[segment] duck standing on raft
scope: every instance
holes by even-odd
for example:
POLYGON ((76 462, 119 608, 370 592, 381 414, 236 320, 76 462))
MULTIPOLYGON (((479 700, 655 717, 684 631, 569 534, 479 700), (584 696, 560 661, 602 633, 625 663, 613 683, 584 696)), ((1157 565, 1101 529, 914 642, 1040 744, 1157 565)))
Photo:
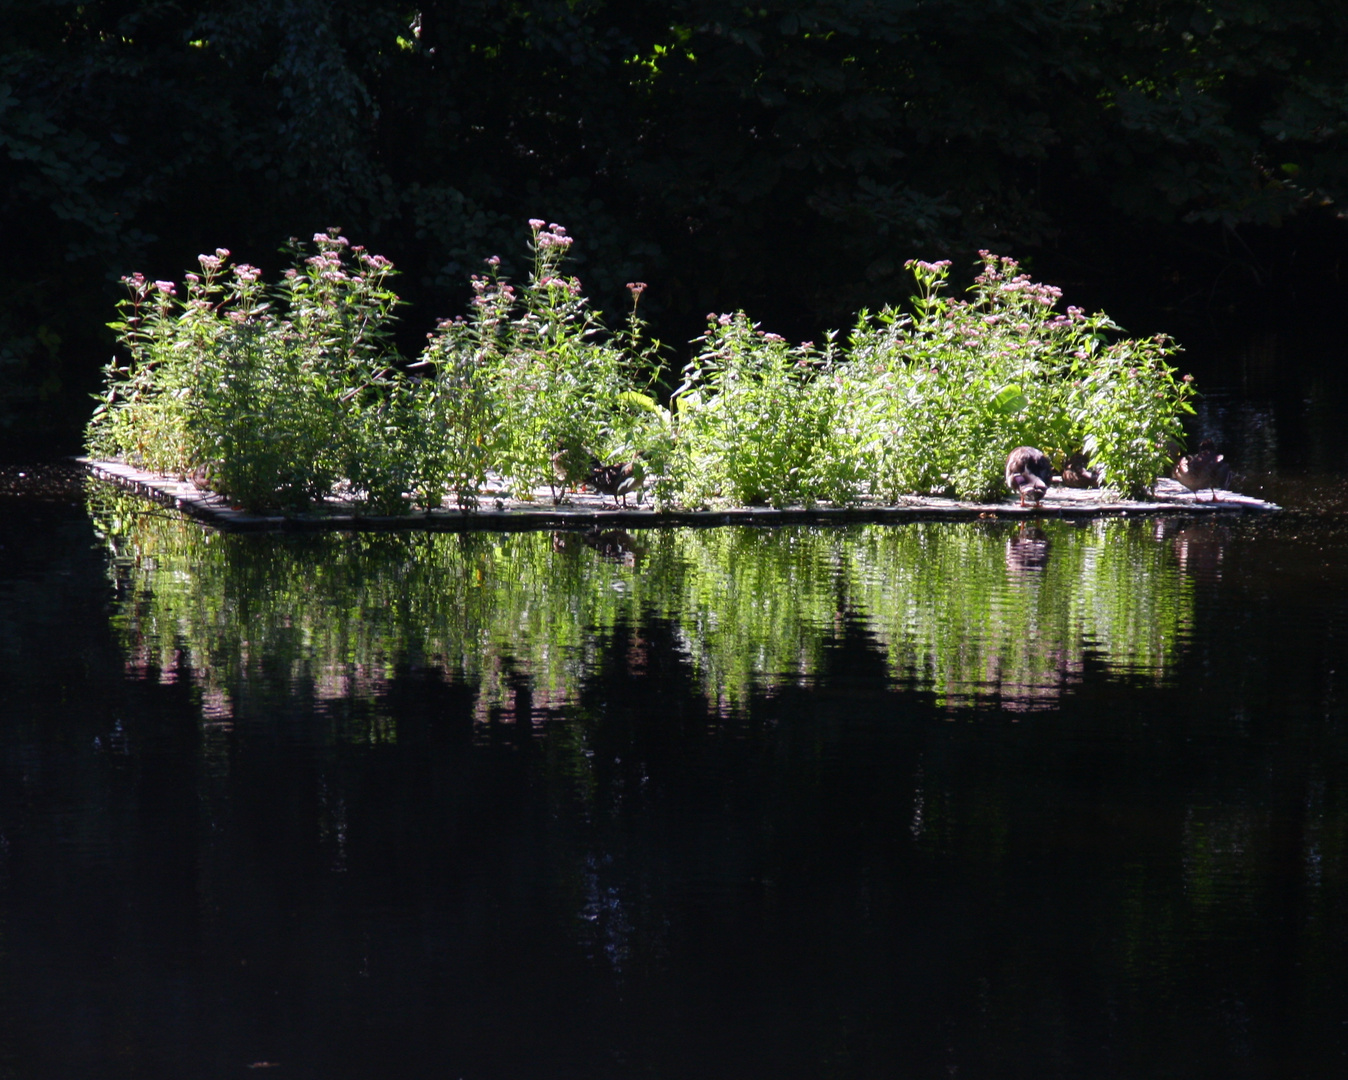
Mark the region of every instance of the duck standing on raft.
POLYGON ((1051 462, 1043 452, 1034 447, 1022 446, 1012 451, 1007 459, 1005 477, 1008 488, 1020 498, 1019 506, 1026 506, 1026 497, 1030 498, 1036 507, 1052 482, 1053 474, 1051 462))
POLYGON ((624 463, 602 464, 597 463, 591 470, 587 483, 602 494, 611 495, 614 499, 615 509, 620 498, 623 506, 627 506, 627 494, 633 491, 637 492, 639 501, 643 475, 640 462, 636 460, 624 463))
POLYGON ((1202 439, 1197 452, 1180 457, 1173 471, 1173 478, 1193 493, 1196 502, 1201 489, 1212 489, 1211 502, 1219 501, 1216 495, 1216 489, 1229 483, 1230 467, 1222 455, 1217 452, 1212 439, 1202 439))

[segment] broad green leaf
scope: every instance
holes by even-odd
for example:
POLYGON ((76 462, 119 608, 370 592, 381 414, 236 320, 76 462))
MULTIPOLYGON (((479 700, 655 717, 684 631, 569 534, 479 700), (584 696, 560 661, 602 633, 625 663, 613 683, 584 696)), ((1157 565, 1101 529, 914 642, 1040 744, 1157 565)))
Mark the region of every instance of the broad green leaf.
POLYGON ((990 403, 991 408, 1002 415, 1012 416, 1018 414, 1028 407, 1029 401, 1019 386, 1010 385, 1003 388, 994 395, 990 403))

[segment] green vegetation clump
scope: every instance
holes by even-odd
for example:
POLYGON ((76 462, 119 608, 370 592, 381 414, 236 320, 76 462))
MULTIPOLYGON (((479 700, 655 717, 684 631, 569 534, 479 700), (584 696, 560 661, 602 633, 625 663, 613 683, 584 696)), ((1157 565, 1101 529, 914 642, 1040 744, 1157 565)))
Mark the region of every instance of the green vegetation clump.
POLYGON ((919 288, 910 311, 861 312, 850 334, 796 346, 754 324, 744 312, 712 316, 666 407, 652 391, 659 374, 659 343, 646 341, 636 308, 645 284, 632 283, 633 309, 623 330, 611 333, 587 303, 578 280, 560 271, 572 239, 561 226, 531 220, 532 271, 518 288, 499 275, 499 258, 474 279, 469 314, 440 323, 415 363, 398 356, 390 334, 398 299, 389 284, 394 267, 332 231, 315 236, 313 252, 294 244, 295 264, 270 288, 250 265, 227 266, 228 250, 200 256, 201 273, 187 275, 184 300, 174 284, 132 276, 114 328, 130 362, 109 364, 104 395, 88 428, 89 452, 196 479, 248 508, 298 508, 338 493, 379 514, 440 505, 450 494, 461 507, 475 507, 490 470, 522 498, 582 482, 596 463, 632 463, 659 506, 850 503, 936 493, 981 500, 1001 493, 1005 455, 1018 444, 1039 445, 1060 467, 1069 456, 1085 455, 1107 485, 1130 494, 1143 493, 1167 465, 1193 391, 1168 362, 1177 349, 1168 338, 1128 339, 1104 314, 1057 308, 1060 290, 1031 281, 1012 260, 984 252, 982 271, 963 300, 947 294, 950 263, 909 262, 919 288))

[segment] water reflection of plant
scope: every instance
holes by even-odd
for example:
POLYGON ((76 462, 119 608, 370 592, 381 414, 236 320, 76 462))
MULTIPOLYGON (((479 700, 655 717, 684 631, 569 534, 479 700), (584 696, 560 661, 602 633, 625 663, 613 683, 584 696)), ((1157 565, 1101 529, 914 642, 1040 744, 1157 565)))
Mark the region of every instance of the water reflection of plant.
POLYGON ((874 632, 886 646, 893 675, 929 686, 954 705, 987 698, 1018 709, 1054 703, 1063 687, 1079 681, 1086 656, 1092 654, 1112 670, 1161 680, 1169 669, 1192 610, 1191 586, 1174 572, 1172 552, 1153 541, 1143 524, 1108 518, 1082 528, 1062 525, 1030 540, 996 525, 923 523, 901 530, 865 530, 849 548, 858 605, 866 612, 874 632), (1036 547, 1028 567, 1019 547, 1036 547))
POLYGON ((217 535, 99 485, 91 487, 91 507, 111 550, 120 596, 114 619, 134 668, 163 676, 189 664, 217 712, 231 695, 305 693, 327 700, 376 697, 398 669, 433 668, 476 689, 480 718, 555 716, 576 701, 605 638, 621 623, 635 628, 653 617, 671 624, 707 697, 721 710, 738 708, 748 694, 812 679, 849 618, 862 620, 883 650, 893 677, 957 706, 985 700, 1018 709, 1052 704, 1092 657, 1114 673, 1163 680, 1191 618, 1192 582, 1175 570, 1173 552, 1143 524, 1111 519, 1083 526, 1047 522, 1040 533, 1012 532, 1001 523, 919 523, 898 528, 656 530, 628 540, 630 550, 572 533, 324 534, 283 538, 217 535), (529 716, 515 716, 521 687, 527 688, 529 716))

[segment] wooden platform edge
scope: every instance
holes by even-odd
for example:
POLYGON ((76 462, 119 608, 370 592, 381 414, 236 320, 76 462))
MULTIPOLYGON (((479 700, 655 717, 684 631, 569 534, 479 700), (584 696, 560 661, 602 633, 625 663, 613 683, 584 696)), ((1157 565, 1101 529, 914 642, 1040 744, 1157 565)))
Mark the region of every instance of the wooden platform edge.
POLYGON ((541 507, 534 503, 488 497, 481 508, 472 511, 444 508, 398 516, 366 516, 337 501, 315 512, 278 515, 257 514, 231 507, 221 496, 199 490, 190 482, 140 470, 123 462, 79 457, 75 459, 93 477, 175 509, 208 526, 223 531, 509 531, 631 528, 854 524, 1001 518, 1014 520, 1077 519, 1096 517, 1268 513, 1282 509, 1278 505, 1223 490, 1217 502, 1196 498, 1171 479, 1160 478, 1153 501, 1117 500, 1102 492, 1053 487, 1039 507, 1020 507, 1014 502, 974 503, 936 497, 907 496, 900 504, 772 508, 756 507, 713 510, 658 510, 641 507, 606 509, 597 506, 541 507))

